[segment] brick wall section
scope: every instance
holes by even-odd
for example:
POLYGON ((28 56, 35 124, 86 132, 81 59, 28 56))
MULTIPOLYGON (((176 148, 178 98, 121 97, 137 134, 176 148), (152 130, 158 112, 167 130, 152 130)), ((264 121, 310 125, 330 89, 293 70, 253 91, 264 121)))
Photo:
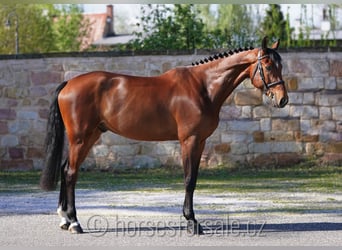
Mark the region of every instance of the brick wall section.
MULTIPOLYGON (((253 88, 248 79, 240 85, 226 101, 220 113, 221 120, 218 128, 208 140, 201 162, 203 166, 216 166, 222 164, 264 166, 274 165, 276 166, 289 165, 304 159, 316 159, 323 162, 342 163, 342 53, 282 53, 283 61, 283 75, 289 90, 289 104, 282 110, 263 105, 264 98, 261 92, 253 88)), ((21 170, 42 168, 44 163, 44 142, 47 114, 53 91, 64 79, 69 79, 78 74, 95 70, 104 70, 130 74, 148 76, 157 75, 171 68, 182 65, 187 65, 204 56, 198 55, 178 55, 174 56, 99 57, 76 57, 5 60, 0 60, 0 169, 21 170)), ((179 165, 181 161, 179 142, 140 142, 124 138, 108 132, 103 134, 90 153, 82 168, 117 168, 129 166, 138 168, 165 165, 179 165)))

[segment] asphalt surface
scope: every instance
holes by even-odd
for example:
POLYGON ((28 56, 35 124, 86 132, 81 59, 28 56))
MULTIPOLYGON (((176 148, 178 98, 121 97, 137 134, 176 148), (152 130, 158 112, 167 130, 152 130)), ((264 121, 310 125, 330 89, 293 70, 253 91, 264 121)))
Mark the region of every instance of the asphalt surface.
POLYGON ((0 223, 1 227, 0 240, 0 246, 119 246, 276 246, 342 246, 342 194, 298 193, 285 193, 269 194, 257 193, 253 194, 231 193, 218 194, 208 193, 197 193, 194 197, 196 214, 204 229, 204 235, 198 236, 189 235, 186 230, 186 221, 181 215, 181 207, 183 200, 183 193, 167 190, 146 192, 128 191, 109 192, 89 190, 76 190, 76 201, 79 219, 85 233, 81 235, 73 235, 58 228, 59 219, 55 211, 57 206, 58 192, 14 193, 0 193, 0 223))

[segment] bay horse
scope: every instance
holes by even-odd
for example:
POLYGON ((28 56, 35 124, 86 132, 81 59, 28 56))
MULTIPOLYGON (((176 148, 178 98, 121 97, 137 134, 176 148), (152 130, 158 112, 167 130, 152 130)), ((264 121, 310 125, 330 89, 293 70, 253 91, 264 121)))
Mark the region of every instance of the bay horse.
POLYGON ((40 183, 42 190, 54 190, 61 175, 60 192, 57 212, 62 219, 60 227, 73 233, 83 233, 82 228, 76 216, 75 199, 75 187, 80 166, 91 148, 103 132, 109 131, 131 139, 151 141, 179 140, 181 146, 182 160, 184 172, 185 197, 183 207, 183 214, 188 222, 188 231, 194 234, 203 234, 203 229, 195 218, 193 207, 193 194, 195 189, 201 155, 205 145, 206 140, 218 126, 220 109, 226 99, 239 84, 246 78, 250 78, 253 85, 259 89, 263 89, 275 107, 282 108, 288 103, 288 96, 282 76, 282 69, 281 58, 277 51, 279 44, 279 40, 273 44, 271 48, 267 48, 267 39, 265 36, 260 48, 246 48, 217 54, 195 63, 191 66, 177 67, 155 77, 142 77, 125 75, 99 71, 87 73, 73 78, 63 83, 57 87, 50 109, 47 127, 46 146, 46 166, 42 172, 40 183), (68 156, 63 160, 64 135, 66 133, 69 144, 68 156))

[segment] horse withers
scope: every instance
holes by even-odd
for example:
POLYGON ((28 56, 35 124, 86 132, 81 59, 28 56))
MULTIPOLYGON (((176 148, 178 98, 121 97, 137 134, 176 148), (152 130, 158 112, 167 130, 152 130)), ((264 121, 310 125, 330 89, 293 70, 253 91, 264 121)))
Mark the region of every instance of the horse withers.
POLYGON ((288 103, 288 96, 282 76, 281 56, 276 51, 279 45, 279 41, 275 42, 271 48, 267 48, 267 40, 265 36, 261 48, 244 48, 217 54, 195 63, 191 66, 173 68, 160 76, 150 77, 140 77, 99 71, 87 73, 76 77, 63 83, 57 87, 50 109, 50 114, 48 120, 46 142, 46 166, 43 170, 41 178, 41 187, 45 190, 55 190, 60 175, 61 177, 58 213, 62 219, 60 227, 75 233, 83 233, 82 229, 76 215, 75 200, 75 187, 80 166, 91 148, 103 132, 109 131, 125 137, 138 140, 153 141, 178 140, 181 146, 182 160, 184 171, 185 196, 183 208, 183 214, 188 222, 188 231, 195 234, 203 234, 203 229, 195 218, 193 207, 193 198, 201 155, 204 148, 206 139, 211 135, 218 125, 220 109, 226 99, 239 84, 246 78, 250 78, 254 87, 264 90, 274 107, 282 108, 288 103), (65 130, 69 144, 68 156, 63 160, 63 151, 65 130))

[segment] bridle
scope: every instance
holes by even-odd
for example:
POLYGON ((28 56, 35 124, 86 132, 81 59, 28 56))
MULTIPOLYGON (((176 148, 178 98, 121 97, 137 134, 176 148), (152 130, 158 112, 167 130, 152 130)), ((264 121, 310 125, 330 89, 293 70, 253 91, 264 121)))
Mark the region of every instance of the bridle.
POLYGON ((275 82, 267 83, 266 82, 262 65, 261 60, 269 56, 268 54, 266 55, 261 56, 261 50, 259 50, 258 55, 258 59, 257 57, 258 62, 253 74, 252 80, 253 80, 258 70, 260 75, 260 76, 265 88, 265 94, 269 96, 270 94, 272 98, 273 97, 273 93, 270 92, 269 89, 275 86, 280 84, 284 84, 284 82, 285 81, 281 80, 275 82))

